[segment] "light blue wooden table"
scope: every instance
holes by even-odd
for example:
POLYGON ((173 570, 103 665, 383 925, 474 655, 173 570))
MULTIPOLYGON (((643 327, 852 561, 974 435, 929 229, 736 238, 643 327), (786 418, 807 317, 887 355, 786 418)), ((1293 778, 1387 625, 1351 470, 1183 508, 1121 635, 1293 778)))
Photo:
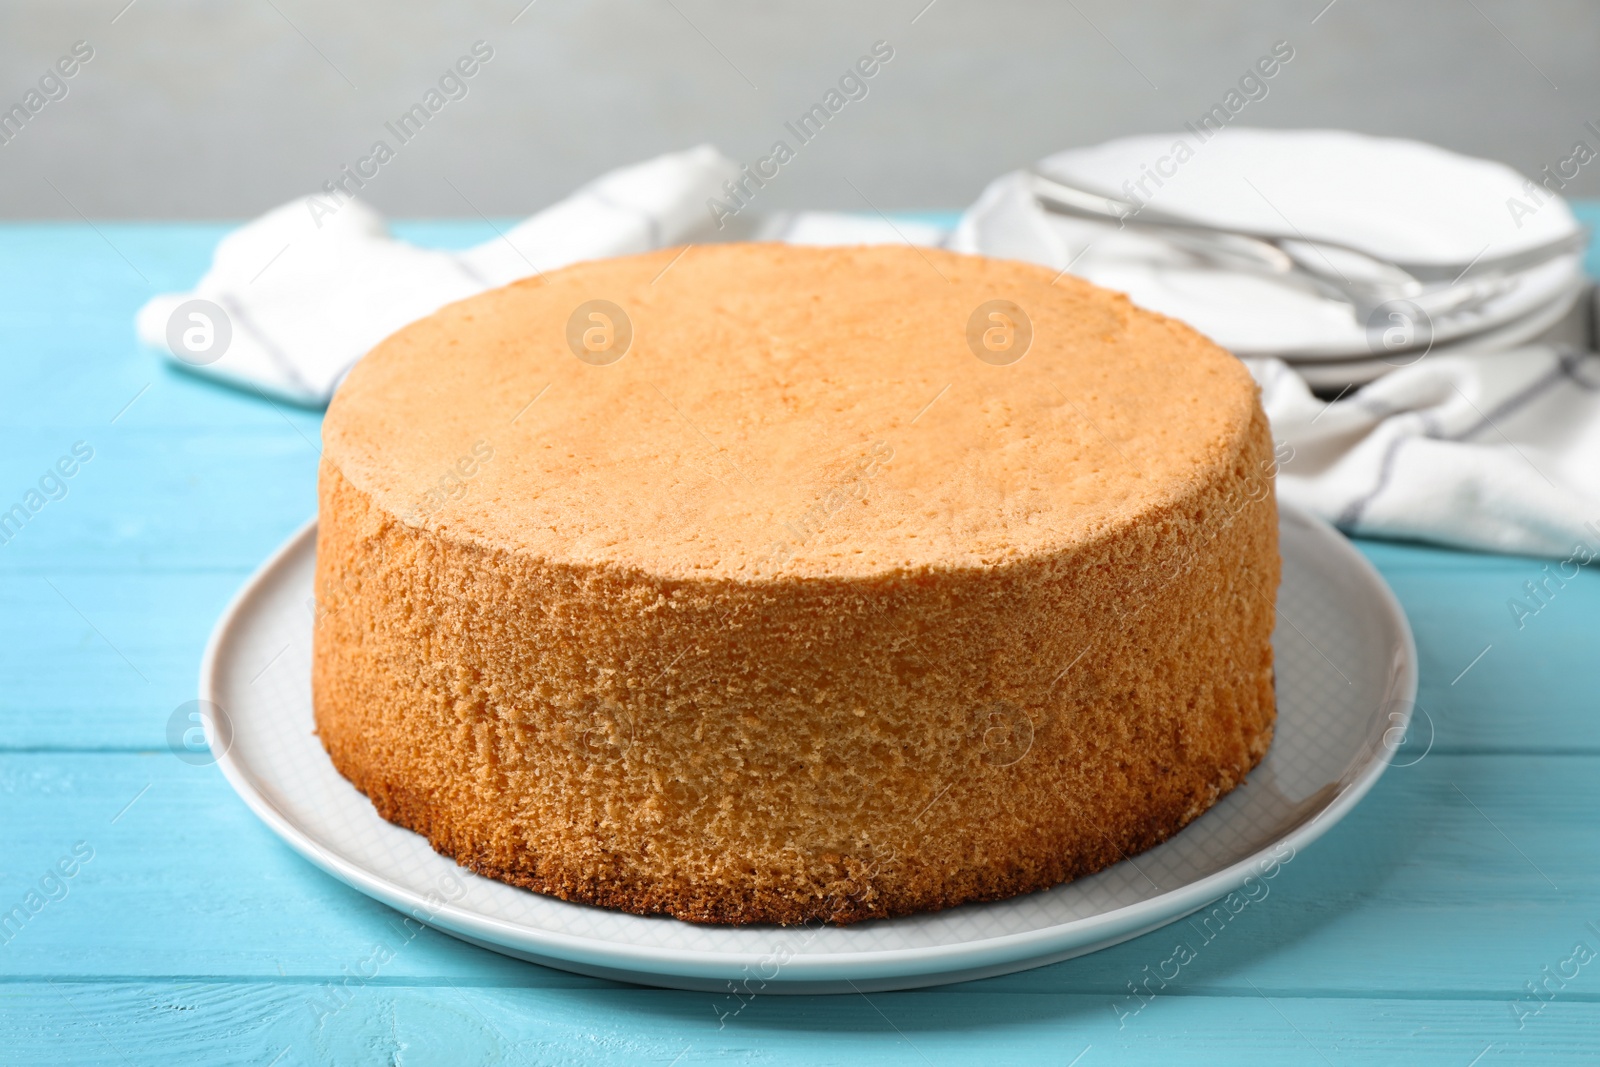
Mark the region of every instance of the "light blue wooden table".
MULTIPOLYGON (((319 415, 265 403, 175 372, 135 346, 130 318, 150 292, 188 287, 208 264, 218 225, 0 226, 0 508, 9 507, 79 442, 94 453, 0 553, 0 917, 20 905, 25 919, 0 932, 0 1063, 348 1063, 985 1063, 1470 1064, 1595 1062, 1600 1041, 1600 575, 1586 570, 1520 630, 1507 607, 1540 562, 1374 542, 1359 545, 1393 585, 1414 623, 1421 657, 1421 730, 1433 732, 1426 758, 1390 772, 1352 815, 1298 859, 1160 996, 1122 1020, 1112 1006, 1173 950, 1174 935, 1159 931, 1111 950, 1027 973, 930 991, 816 998, 758 998, 719 1026, 722 998, 597 981, 510 960, 429 931, 407 940, 395 914, 304 863, 254 818, 213 767, 188 765, 168 750, 168 718, 193 695, 202 644, 225 601, 265 556, 313 512, 319 415), (352 978, 381 942, 397 950, 375 979, 352 978)), ((465 245, 485 235, 478 225, 402 226, 422 243, 465 245)))

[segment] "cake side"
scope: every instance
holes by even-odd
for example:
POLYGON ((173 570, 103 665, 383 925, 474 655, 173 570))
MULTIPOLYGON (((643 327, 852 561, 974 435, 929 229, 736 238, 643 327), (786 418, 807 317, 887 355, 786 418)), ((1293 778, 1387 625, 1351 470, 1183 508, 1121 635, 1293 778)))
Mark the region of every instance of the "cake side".
POLYGON ((706 922, 847 922, 1011 896, 1093 872, 1166 839, 1244 779, 1269 745, 1274 715, 1270 640, 1279 572, 1270 433, 1257 403, 1188 483, 1133 521, 1065 548, 987 567, 921 567, 846 578, 690 579, 616 565, 560 561, 498 548, 385 511, 326 458, 321 471, 314 682, 317 729, 336 766, 391 820, 427 835, 437 849, 478 872, 569 900, 706 922))

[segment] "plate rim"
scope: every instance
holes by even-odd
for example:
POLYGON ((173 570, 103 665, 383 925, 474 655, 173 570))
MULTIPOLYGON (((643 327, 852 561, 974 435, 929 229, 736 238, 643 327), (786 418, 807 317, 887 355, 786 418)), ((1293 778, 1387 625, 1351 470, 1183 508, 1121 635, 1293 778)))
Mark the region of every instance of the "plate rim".
MULTIPOLYGON (((1070 957, 1080 945, 1089 953, 1116 943, 1119 931, 1129 937, 1167 925, 1240 887, 1265 858, 1287 843, 1296 855, 1340 821, 1370 791, 1389 765, 1384 746, 1355 752, 1342 787, 1314 813, 1246 857, 1218 871, 1135 903, 1039 929, 943 945, 790 955, 771 978, 758 978, 764 993, 784 992, 784 985, 902 980, 949 974, 948 981, 963 981, 975 969, 1006 974, 1070 957)), ((213 758, 234 791, 277 836, 313 865, 355 889, 426 924, 493 950, 501 948, 552 967, 597 968, 626 973, 647 984, 668 984, 675 978, 735 982, 771 965, 774 952, 666 948, 626 943, 526 926, 428 898, 363 867, 321 843, 278 808, 236 757, 238 746, 215 730, 207 732, 213 758)), ((1358 573, 1375 606, 1399 634, 1399 647, 1389 666, 1381 707, 1400 702, 1401 731, 1409 727, 1417 691, 1418 660, 1414 637, 1405 612, 1377 569, 1334 527, 1306 510, 1279 500, 1279 521, 1301 524, 1327 550, 1358 573)), ((199 674, 199 699, 220 707, 218 687, 225 652, 248 609, 288 559, 314 538, 319 520, 313 516, 279 545, 234 594, 214 625, 203 654, 199 674)), ((775 943, 786 933, 808 928, 763 926, 775 943)), ((632 916, 645 921, 677 922, 669 917, 632 916)), ((452 860, 434 853, 441 864, 456 866, 452 860)))

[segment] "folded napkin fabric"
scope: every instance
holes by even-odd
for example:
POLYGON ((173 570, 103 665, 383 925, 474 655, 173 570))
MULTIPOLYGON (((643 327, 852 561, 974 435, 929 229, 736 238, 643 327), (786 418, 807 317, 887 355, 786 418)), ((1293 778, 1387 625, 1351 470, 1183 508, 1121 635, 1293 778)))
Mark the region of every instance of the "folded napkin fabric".
POLYGON ((361 356, 390 333, 448 303, 579 260, 640 252, 693 240, 713 225, 704 203, 740 174, 737 165, 707 145, 614 171, 491 240, 461 253, 421 248, 391 237, 381 216, 357 199, 342 200, 332 214, 296 199, 235 231, 220 241, 211 267, 190 293, 157 295, 139 311, 136 326, 141 341, 198 371, 258 392, 313 406, 325 404, 342 377, 361 356))
POLYGON ((1278 448, 1279 497, 1310 510, 1352 534, 1414 539, 1464 548, 1586 561, 1600 557, 1600 355, 1540 346, 1502 352, 1428 356, 1330 404, 1313 396, 1303 379, 1278 359, 1244 360, 1257 380, 1278 448))

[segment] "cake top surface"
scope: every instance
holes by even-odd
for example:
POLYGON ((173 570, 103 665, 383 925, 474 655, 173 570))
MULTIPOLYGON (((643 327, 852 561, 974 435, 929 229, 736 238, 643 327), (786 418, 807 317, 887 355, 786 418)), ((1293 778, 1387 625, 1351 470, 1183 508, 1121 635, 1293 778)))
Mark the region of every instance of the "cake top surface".
POLYGON ((909 247, 813 248, 764 244, 698 246, 575 265, 455 303, 387 338, 356 366, 335 396, 324 424, 325 460, 400 521, 558 563, 620 566, 680 578, 848 577, 952 567, 987 567, 1081 544, 1136 522, 1235 461, 1257 405, 1255 385, 1240 362, 1181 323, 1135 308, 1125 297, 1037 266, 909 247))

